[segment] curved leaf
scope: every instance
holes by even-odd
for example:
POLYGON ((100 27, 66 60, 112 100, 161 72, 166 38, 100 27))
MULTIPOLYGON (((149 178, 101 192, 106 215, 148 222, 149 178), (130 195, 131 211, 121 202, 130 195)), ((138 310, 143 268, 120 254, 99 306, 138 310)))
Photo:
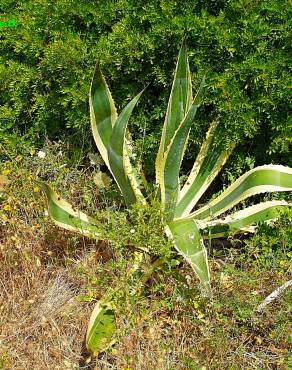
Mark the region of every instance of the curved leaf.
POLYGON ((187 218, 169 222, 165 228, 165 232, 169 238, 173 239, 175 248, 186 260, 191 266, 199 278, 203 286, 203 290, 210 294, 210 277, 208 264, 207 253, 197 224, 195 220, 187 219, 187 218))
POLYGON ((202 226, 199 225, 200 228, 204 228, 201 231, 204 239, 212 238, 210 239, 223 237, 237 233, 249 232, 251 233, 255 232, 256 228, 255 224, 261 222, 265 222, 277 219, 279 216, 279 211, 288 206, 292 206, 292 204, 285 201, 270 201, 264 202, 248 207, 233 214, 228 216, 222 220, 216 220, 204 222, 202 226))
POLYGON ((218 126, 218 122, 214 121, 211 125, 207 133, 206 138, 202 145, 189 176, 179 194, 174 217, 177 218, 184 217, 188 215, 208 188, 219 172, 220 171, 230 155, 235 145, 235 144, 228 149, 222 149, 222 142, 215 145, 214 142, 216 130, 218 126))
POLYGON ((173 82, 164 124, 159 148, 156 160, 156 182, 160 185, 163 181, 163 170, 161 166, 164 154, 173 137, 174 134, 190 107, 192 103, 192 90, 191 75, 187 55, 186 45, 183 43, 180 50, 177 63, 173 82))
POLYGON ((115 342, 114 335, 116 331, 115 314, 111 304, 111 300, 103 299, 97 303, 91 315, 88 326, 86 338, 86 347, 93 355, 97 356, 101 352, 106 350, 115 342))
POLYGON ((138 186, 138 184, 135 171, 130 162, 126 145, 126 128, 133 109, 135 105, 138 101, 143 91, 142 91, 128 103, 119 116, 113 129, 108 149, 108 154, 109 164, 114 177, 123 195, 128 206, 138 201, 145 203, 145 200, 138 186))
POLYGON ((264 192, 287 191, 292 191, 292 170, 291 168, 279 165, 265 165, 263 166, 257 167, 249 171, 240 177, 221 194, 217 198, 210 202, 205 206, 190 214, 188 218, 198 219, 207 221, 218 216, 241 201, 251 196, 264 192))
POLYGON ((111 94, 104 77, 101 71, 98 63, 97 62, 94 72, 91 84, 89 96, 90 115, 91 121, 91 127, 94 139, 97 147, 104 161, 109 169, 110 170, 108 159, 107 150, 112 132, 112 128, 117 118, 117 113, 114 102, 112 98, 111 94))
POLYGON ((83 235, 93 237, 99 237, 100 235, 99 230, 100 226, 96 220, 88 216, 84 213, 73 208, 68 202, 63 199, 47 184, 39 181, 35 181, 43 190, 45 192, 47 199, 48 212, 54 223, 63 228, 68 230, 75 231, 83 235))
POLYGON ((205 82, 205 78, 203 78, 195 98, 184 118, 175 132, 167 148, 162 160, 161 169, 163 175, 160 182, 161 198, 162 203, 165 207, 168 219, 172 219, 177 199, 179 187, 179 172, 190 130, 198 107, 200 103, 203 88, 205 82))

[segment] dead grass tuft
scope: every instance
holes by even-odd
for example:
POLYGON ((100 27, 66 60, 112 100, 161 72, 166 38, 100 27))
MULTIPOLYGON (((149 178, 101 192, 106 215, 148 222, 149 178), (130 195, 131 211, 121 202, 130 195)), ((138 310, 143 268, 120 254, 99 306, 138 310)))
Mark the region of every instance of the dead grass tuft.
POLYGON ((86 331, 89 309, 81 302, 76 299, 84 289, 78 275, 74 271, 59 265, 47 259, 43 241, 39 239, 39 234, 28 228, 24 231, 24 227, 22 233, 21 246, 11 238, 9 231, 2 237, 0 255, 1 264, 0 279, 1 285, 0 296, 1 318, 0 327, 1 331, 0 338, 1 343, 0 358, 5 359, 2 369, 33 369, 37 370, 54 369, 72 369, 77 366, 79 361, 83 337, 86 331))

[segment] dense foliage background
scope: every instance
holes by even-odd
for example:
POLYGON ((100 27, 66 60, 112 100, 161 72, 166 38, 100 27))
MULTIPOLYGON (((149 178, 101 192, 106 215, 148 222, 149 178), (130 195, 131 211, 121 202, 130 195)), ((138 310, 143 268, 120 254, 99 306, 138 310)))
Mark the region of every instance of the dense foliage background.
POLYGON ((0 85, 0 139, 10 149, 16 151, 29 143, 40 146, 44 138, 76 137, 77 147, 83 142, 91 142, 89 129, 88 92, 94 65, 99 59, 119 110, 137 93, 144 87, 149 84, 129 126, 138 146, 142 150, 147 172, 153 174, 153 164, 168 100, 178 49, 183 37, 187 37, 194 88, 196 89, 203 75, 207 77, 204 101, 193 130, 185 167, 192 162, 211 120, 219 115, 225 138, 238 140, 239 144, 222 177, 237 176, 256 164, 277 163, 292 165, 289 147, 292 141, 292 123, 288 120, 289 98, 289 54, 291 47, 289 36, 289 20, 291 16, 291 6, 286 0, 253 1, 247 0, 194 1, 152 0, 147 2, 140 0, 106 0, 94 1, 58 0, 54 1, 42 0, 20 1, 2 0, 0 7, 2 21, 17 18, 17 28, 1 28, 0 85))

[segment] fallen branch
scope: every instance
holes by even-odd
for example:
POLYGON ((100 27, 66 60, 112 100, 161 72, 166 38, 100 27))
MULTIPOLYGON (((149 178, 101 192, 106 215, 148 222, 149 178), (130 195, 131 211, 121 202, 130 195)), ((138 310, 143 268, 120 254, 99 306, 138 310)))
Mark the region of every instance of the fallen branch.
POLYGON ((292 286, 292 280, 289 280, 281 286, 279 287, 275 290, 268 296, 267 296, 261 304, 257 307, 255 311, 258 312, 262 312, 265 307, 281 295, 285 289, 286 289, 290 286, 292 286))

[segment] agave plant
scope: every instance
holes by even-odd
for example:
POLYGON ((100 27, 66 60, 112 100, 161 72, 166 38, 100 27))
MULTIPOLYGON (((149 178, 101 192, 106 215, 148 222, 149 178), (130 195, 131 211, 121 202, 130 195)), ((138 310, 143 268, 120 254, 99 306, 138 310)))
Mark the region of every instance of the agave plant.
MULTIPOLYGON (((200 281, 203 293, 210 294, 210 276, 204 240, 223 237, 236 233, 254 232, 257 223, 274 219, 278 217, 279 210, 288 205, 287 201, 266 201, 226 216, 226 212, 248 197, 265 192, 292 191, 292 169, 279 165, 266 165, 254 168, 240 177, 218 196, 205 205, 198 207, 198 202, 222 168, 232 151, 234 144, 226 148, 218 138, 218 122, 212 123, 185 184, 180 189, 179 174, 191 127, 199 105, 204 85, 204 77, 196 94, 193 98, 191 75, 187 55, 186 46, 184 42, 180 49, 156 162, 156 178, 157 194, 163 214, 161 221, 164 225, 165 234, 173 241, 174 249, 190 264, 200 281)), ((118 116, 110 91, 98 64, 97 63, 92 80, 89 96, 91 127, 95 142, 101 156, 119 188, 128 208, 137 203, 144 207, 149 198, 141 185, 145 179, 142 172, 134 166, 130 158, 131 146, 131 139, 127 131, 127 125, 132 112, 142 93, 133 98, 118 116), (141 174, 143 181, 138 178, 141 174)), ((49 214, 56 224, 66 229, 78 232, 90 237, 100 239, 100 222, 75 209, 58 195, 47 183, 39 182, 47 197, 49 214)), ((94 355, 107 349, 112 342, 116 330, 115 321, 115 308, 110 295, 106 295, 97 304, 91 316, 87 333, 86 346, 94 355)), ((156 260, 141 281, 146 281, 152 271, 158 265, 156 260)), ((143 253, 150 252, 144 249, 143 253)))

